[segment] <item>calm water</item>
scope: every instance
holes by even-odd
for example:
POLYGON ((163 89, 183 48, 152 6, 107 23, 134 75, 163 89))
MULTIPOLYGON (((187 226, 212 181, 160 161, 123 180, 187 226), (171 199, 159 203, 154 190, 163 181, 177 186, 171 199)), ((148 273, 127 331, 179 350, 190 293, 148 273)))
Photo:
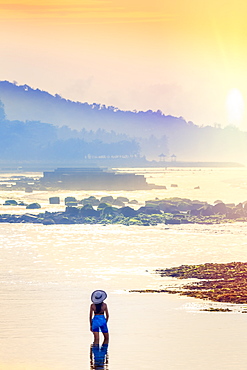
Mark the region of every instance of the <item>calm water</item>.
MULTIPOLYGON (((109 369, 113 370, 160 369, 245 369, 247 360, 245 344, 247 326, 245 314, 240 313, 243 306, 225 305, 235 310, 231 313, 211 313, 200 311, 203 307, 217 304, 173 295, 128 293, 129 289, 157 288, 178 283, 177 280, 161 278, 153 273, 153 269, 187 264, 213 262, 247 261, 247 224, 237 223, 225 225, 178 225, 153 227, 84 225, 55 225, 49 226, 26 224, 0 224, 1 245, 0 250, 1 269, 0 274, 0 320, 1 324, 0 369, 23 370, 58 370, 109 369), (107 301, 110 311, 110 342, 108 350, 91 349, 92 336, 89 331, 88 312, 91 291, 99 288, 108 291, 107 301), (103 360, 108 363, 100 367, 103 360)), ((214 173, 214 177, 209 178, 212 170, 199 171, 195 182, 194 171, 187 172, 175 171, 172 178, 166 179, 168 183, 179 183, 179 189, 169 188, 166 194, 179 194, 191 198, 189 194, 195 192, 192 184, 201 188, 194 198, 211 201, 220 198, 228 202, 239 202, 247 199, 245 178, 246 170, 224 170, 214 173), (207 196, 209 181, 214 184, 211 195, 207 196), (216 190, 221 188, 221 192, 216 197, 216 190)), ((128 193, 130 199, 153 199, 153 192, 128 193)), ((45 207, 49 193, 36 194, 45 207)), ((155 182, 163 181, 164 174, 149 174, 155 182)), ((19 199, 30 196, 35 200, 35 194, 29 195, 18 193, 19 199)), ((2 192, 2 198, 7 196, 2 192)))

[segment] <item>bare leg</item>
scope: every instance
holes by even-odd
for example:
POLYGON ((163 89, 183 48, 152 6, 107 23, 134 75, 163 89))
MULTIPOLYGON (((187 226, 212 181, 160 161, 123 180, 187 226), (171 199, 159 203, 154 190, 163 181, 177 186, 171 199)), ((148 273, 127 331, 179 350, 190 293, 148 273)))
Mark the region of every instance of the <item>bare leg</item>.
POLYGON ((99 345, 99 332, 93 332, 94 338, 94 340, 93 344, 95 345, 99 345))
POLYGON ((92 345, 90 347, 90 369, 93 369, 93 358, 92 345))
POLYGON ((104 339, 103 344, 108 344, 109 342, 109 333, 103 333, 104 339))

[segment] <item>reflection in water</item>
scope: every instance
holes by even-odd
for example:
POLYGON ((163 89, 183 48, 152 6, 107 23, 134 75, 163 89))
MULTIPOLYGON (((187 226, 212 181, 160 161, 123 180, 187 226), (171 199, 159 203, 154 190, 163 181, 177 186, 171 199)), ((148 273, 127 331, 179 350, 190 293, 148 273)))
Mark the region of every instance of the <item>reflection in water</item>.
POLYGON ((92 344, 90 348, 90 369, 93 370, 107 370, 109 369, 108 364, 108 344, 102 344, 101 348, 100 345, 96 344, 92 344))

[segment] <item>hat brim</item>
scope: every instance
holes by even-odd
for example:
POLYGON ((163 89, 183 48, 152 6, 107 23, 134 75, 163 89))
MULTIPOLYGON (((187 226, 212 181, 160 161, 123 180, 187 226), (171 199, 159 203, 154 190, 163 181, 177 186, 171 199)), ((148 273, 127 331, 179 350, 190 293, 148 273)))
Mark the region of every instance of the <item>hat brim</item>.
POLYGON ((105 291, 101 290, 97 290, 93 292, 91 296, 91 300, 94 304, 98 304, 103 302, 107 297, 107 295, 105 291), (101 295, 101 297, 100 298, 96 298, 96 295, 100 293, 101 295))

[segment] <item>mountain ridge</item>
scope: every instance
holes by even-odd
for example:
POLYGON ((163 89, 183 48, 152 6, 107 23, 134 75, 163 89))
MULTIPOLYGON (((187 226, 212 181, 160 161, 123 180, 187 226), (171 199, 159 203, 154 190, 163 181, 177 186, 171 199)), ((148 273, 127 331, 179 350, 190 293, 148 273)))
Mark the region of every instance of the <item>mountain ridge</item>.
MULTIPOLYGON (((113 152, 121 155, 145 157, 149 160, 167 161, 173 154, 178 162, 232 162, 247 163, 247 132, 240 131, 237 127, 229 126, 222 128, 218 125, 200 127, 191 122, 186 122, 184 118, 164 114, 160 111, 124 111, 112 106, 75 102, 66 99, 57 94, 53 95, 39 89, 35 90, 27 85, 19 85, 6 81, 0 81, 0 99, 4 105, 8 121, 8 129, 15 140, 18 135, 18 130, 22 130, 24 142, 28 142, 25 137, 25 129, 36 131, 33 123, 40 123, 44 131, 52 129, 41 122, 55 126, 57 138, 53 140, 53 155, 57 156, 56 148, 59 144, 59 151, 64 159, 68 144, 72 155, 73 148, 77 148, 77 157, 86 156, 91 153, 99 153, 96 155, 114 155, 113 152), (14 121, 20 121, 13 130, 14 121), (125 148, 123 154, 122 144, 125 148)), ((5 134, 5 146, 7 151, 10 142, 5 134)), ((47 132, 46 139, 47 146, 51 140, 47 132)), ((44 145, 40 141, 40 148, 44 145)), ((18 147, 22 145, 18 141, 18 147)))
POLYGON ((175 117, 171 115, 165 115, 159 110, 155 112, 151 110, 143 111, 124 111, 112 106, 106 106, 101 104, 73 101, 63 98, 58 94, 53 95, 45 91, 38 89, 34 89, 27 85, 19 85, 6 81, 0 81, 0 99, 4 104, 6 114, 9 120, 15 120, 30 121, 37 120, 61 126, 65 125, 71 128, 79 130, 83 128, 96 130, 103 127, 109 131, 113 130, 118 133, 122 133, 134 136, 147 137, 151 134, 156 134, 160 135, 165 130, 169 130, 170 125, 178 127, 189 125, 195 125, 191 122, 186 122, 183 117, 175 117), (150 120, 153 124, 150 128, 150 120))

